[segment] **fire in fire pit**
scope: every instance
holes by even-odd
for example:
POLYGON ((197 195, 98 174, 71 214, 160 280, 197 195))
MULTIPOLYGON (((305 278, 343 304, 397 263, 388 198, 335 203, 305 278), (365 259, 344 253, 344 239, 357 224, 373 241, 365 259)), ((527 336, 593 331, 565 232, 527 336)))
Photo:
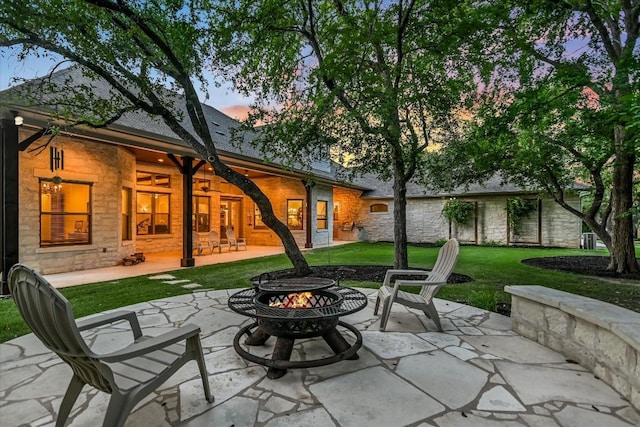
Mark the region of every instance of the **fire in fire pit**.
POLYGON ((285 296, 282 301, 278 298, 273 298, 272 301, 270 297, 270 300, 268 304, 270 307, 285 308, 307 308, 312 306, 312 299, 314 296, 312 292, 302 292, 298 293, 291 293, 285 296))
POLYGON ((259 286, 241 291, 231 296, 228 304, 231 309, 244 315, 256 318, 256 322, 240 330, 234 338, 234 347, 237 353, 246 359, 270 367, 266 375, 270 378, 278 378, 286 373, 287 368, 298 368, 322 366, 345 359, 358 359, 357 350, 362 346, 362 336, 356 328, 338 319, 343 316, 363 309, 367 303, 366 296, 357 290, 336 285, 332 280, 313 278, 297 279, 264 282, 259 286), (335 356, 314 360, 290 361, 295 339, 316 337, 321 336, 334 352, 335 356), (277 338, 271 360, 247 352, 239 343, 240 336, 247 334, 245 344, 251 346, 264 345, 271 335, 277 338), (355 344, 349 344, 337 329, 338 325, 350 331, 356 338, 355 344))

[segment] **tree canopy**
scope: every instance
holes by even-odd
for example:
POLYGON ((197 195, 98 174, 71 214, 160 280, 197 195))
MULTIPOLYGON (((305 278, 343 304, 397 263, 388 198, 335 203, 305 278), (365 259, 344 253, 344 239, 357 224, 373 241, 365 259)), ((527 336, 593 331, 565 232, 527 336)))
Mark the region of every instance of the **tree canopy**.
POLYGON ((113 88, 108 94, 96 95, 91 84, 79 85, 67 80, 56 88, 46 84, 38 87, 47 94, 46 100, 55 114, 55 119, 62 119, 73 125, 104 126, 115 121, 128 111, 141 110, 161 120, 180 138, 190 144, 201 158, 211 163, 216 174, 240 188, 258 204, 263 217, 263 222, 279 236, 297 272, 303 274, 310 271, 290 231, 274 214, 269 200, 257 186, 243 175, 228 167, 218 156, 215 139, 207 123, 196 89, 197 84, 205 85, 204 71, 213 54, 213 42, 217 37, 217 28, 210 15, 214 2, 202 1, 171 1, 54 0, 25 2, 3 2, 0 11, 0 46, 17 46, 21 48, 21 56, 55 53, 82 66, 85 79, 105 79, 113 88))
POLYGON ((313 1, 222 1, 216 13, 222 37, 217 40, 215 65, 222 74, 233 76, 235 87, 258 94, 258 104, 250 124, 261 123, 265 125, 261 146, 296 161, 302 158, 316 159, 329 148, 333 156, 351 175, 372 174, 382 179, 392 179, 394 184, 394 231, 396 267, 407 267, 406 184, 422 169, 426 147, 436 147, 456 134, 461 111, 474 99, 476 70, 471 66, 481 41, 479 34, 482 22, 478 20, 471 2, 403 0, 389 1, 345 1, 323 0, 313 1))
POLYGON ((455 166, 451 177, 466 177, 467 182, 499 170, 507 180, 543 189, 564 207, 584 220, 609 248, 611 255, 610 269, 620 272, 637 271, 633 241, 632 209, 634 172, 639 139, 635 115, 640 85, 640 49, 637 44, 640 28, 640 4, 636 1, 616 1, 594 2, 587 0, 568 2, 541 1, 496 1, 483 3, 486 18, 492 20, 495 30, 488 44, 487 55, 495 64, 493 71, 483 81, 481 96, 466 139, 454 141, 439 160, 455 166), (593 188, 592 202, 585 213, 567 204, 563 194, 577 179, 593 188))

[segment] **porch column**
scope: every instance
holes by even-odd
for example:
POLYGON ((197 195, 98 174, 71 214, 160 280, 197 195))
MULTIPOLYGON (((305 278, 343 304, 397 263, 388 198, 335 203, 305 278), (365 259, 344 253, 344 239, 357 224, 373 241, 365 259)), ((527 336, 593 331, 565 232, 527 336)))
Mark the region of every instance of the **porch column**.
POLYGON ((193 185, 192 187, 193 170, 192 163, 194 158, 188 157, 183 157, 183 228, 183 253, 180 266, 185 267, 195 266, 195 260, 193 257, 193 232, 192 234, 193 226, 193 185))
POLYGON ((9 295, 8 274, 10 268, 19 261, 18 227, 19 223, 18 198, 18 127, 15 123, 14 115, 9 110, 3 110, 0 114, 0 145, 0 162, 1 166, 0 179, 0 220, 0 257, 2 261, 0 268, 1 272, 0 295, 9 295))
POLYGON ((305 187, 306 195, 306 222, 305 226, 306 230, 306 237, 305 248, 313 248, 312 237, 312 189, 314 185, 312 182, 302 181, 305 187))
POLYGON ((172 154, 167 154, 168 158, 178 167, 183 177, 183 243, 182 247, 183 251, 181 262, 181 267, 190 267, 195 265, 195 260, 193 257, 193 241, 192 237, 193 223, 193 188, 192 184, 193 176, 201 166, 206 163, 202 160, 193 168, 193 162, 194 158, 189 156, 182 157, 182 163, 172 154))

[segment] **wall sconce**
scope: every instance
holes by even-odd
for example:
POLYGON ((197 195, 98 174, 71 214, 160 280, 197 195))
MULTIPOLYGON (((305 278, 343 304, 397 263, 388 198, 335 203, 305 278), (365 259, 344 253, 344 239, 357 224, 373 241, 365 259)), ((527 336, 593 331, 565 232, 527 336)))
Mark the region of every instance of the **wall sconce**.
POLYGON ((18 111, 12 110, 10 110, 14 117, 14 123, 16 126, 20 126, 23 125, 24 121, 24 119, 23 117, 19 115, 18 111))

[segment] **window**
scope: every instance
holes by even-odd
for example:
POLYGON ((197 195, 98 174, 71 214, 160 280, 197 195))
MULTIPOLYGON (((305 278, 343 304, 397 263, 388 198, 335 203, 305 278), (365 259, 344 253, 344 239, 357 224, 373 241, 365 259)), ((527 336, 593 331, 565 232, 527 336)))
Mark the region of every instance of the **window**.
POLYGON ((56 180, 40 180, 40 245, 43 247, 63 245, 90 244, 91 202, 91 184, 85 183, 56 180))
POLYGON ((253 225, 254 223, 254 229, 266 229, 267 227, 264 223, 262 219, 262 215, 260 210, 257 204, 254 203, 254 220, 253 225))
POLYGON ((158 173, 150 172, 136 171, 136 181, 137 185, 149 186, 166 188, 170 188, 170 175, 158 173))
POLYGON ((169 214, 170 210, 170 195, 163 193, 137 192, 136 213, 137 235, 164 234, 170 234, 169 214))
POLYGON ((122 240, 132 240, 132 229, 131 224, 132 216, 131 218, 132 208, 132 189, 124 187, 121 191, 121 201, 122 207, 121 220, 122 222, 121 226, 122 240))
POLYGON ((210 232, 210 197, 206 196, 194 196, 193 213, 193 217, 194 229, 198 232, 210 232))
POLYGON ((370 207, 370 212, 374 213, 379 212, 388 212, 388 205, 380 203, 378 204, 372 204, 370 207))
POLYGON ((327 215, 328 201, 317 201, 316 206, 316 215, 317 229, 328 229, 328 219, 327 215))
POLYGON ((303 230, 303 199, 292 199, 287 201, 287 224, 289 229, 294 230, 303 230))

